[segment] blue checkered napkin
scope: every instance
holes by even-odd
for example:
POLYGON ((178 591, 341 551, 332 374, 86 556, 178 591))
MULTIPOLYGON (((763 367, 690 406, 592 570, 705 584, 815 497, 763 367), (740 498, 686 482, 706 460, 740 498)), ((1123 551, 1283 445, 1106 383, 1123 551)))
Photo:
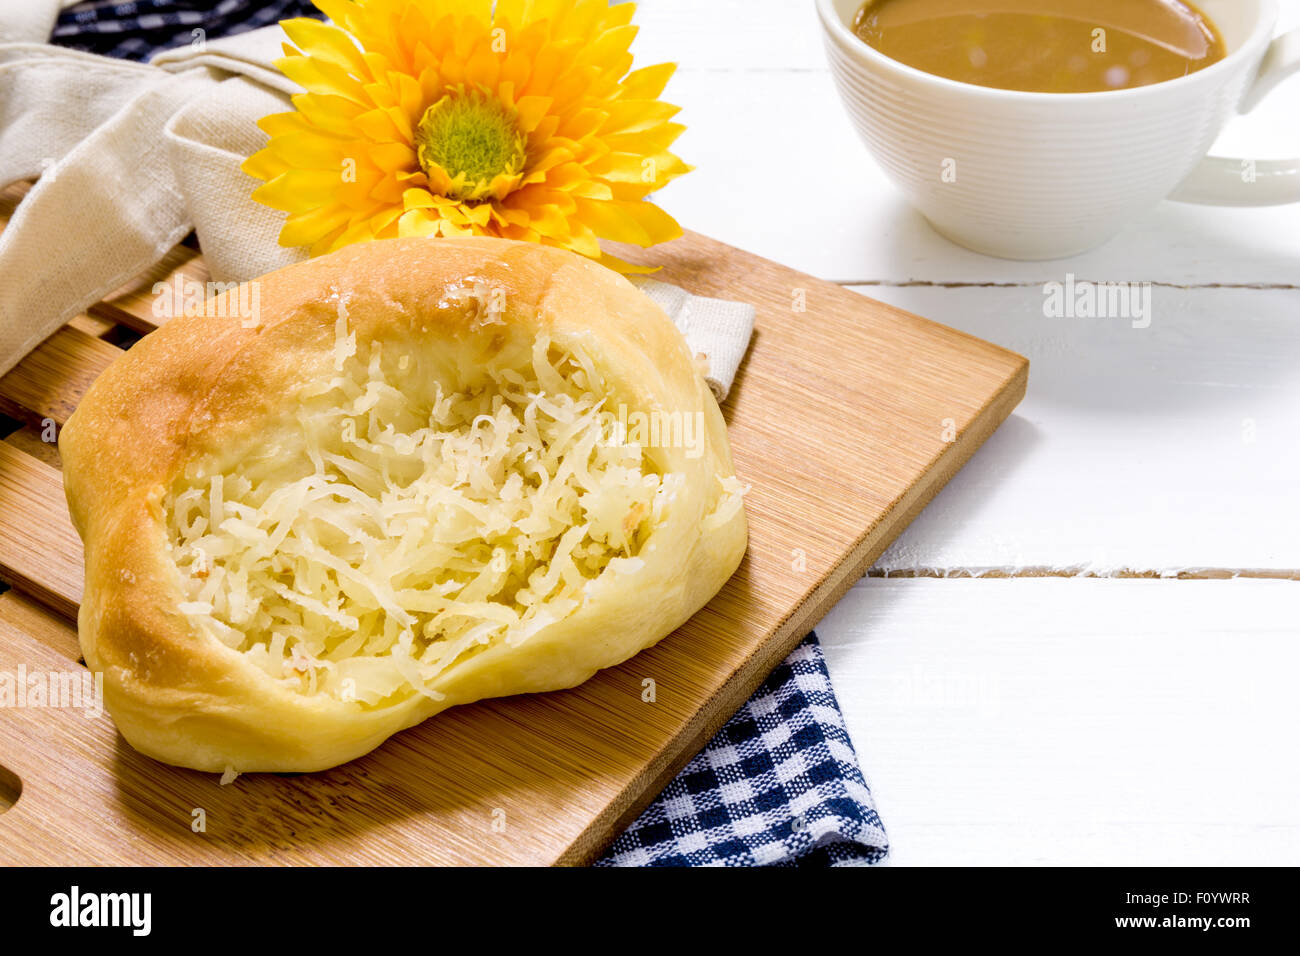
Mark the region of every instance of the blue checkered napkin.
POLYGON ((816 634, 810 634, 632 825, 615 842, 597 866, 656 866, 853 865, 877 862, 888 852, 886 835, 862 775, 835 696, 816 634))
MULTIPOLYGON (((201 27, 209 38, 235 34, 269 25, 283 19, 302 16, 324 17, 308 0, 87 0, 61 12, 52 37, 53 43, 103 55, 143 61, 164 49, 189 44, 194 40, 193 30, 201 27)), ((20 0, 3 0, 7 2, 24 2, 20 0)))
MULTIPOLYGON (((887 854, 886 836, 861 772, 836 699, 816 636, 810 635, 596 863, 600 866, 791 865, 850 865, 876 862, 887 854)), ((145 61, 161 49, 192 42, 191 29, 202 27, 210 39, 260 27, 291 16, 321 16, 306 0, 90 0, 63 11, 55 30, 54 43, 108 55, 145 61)))

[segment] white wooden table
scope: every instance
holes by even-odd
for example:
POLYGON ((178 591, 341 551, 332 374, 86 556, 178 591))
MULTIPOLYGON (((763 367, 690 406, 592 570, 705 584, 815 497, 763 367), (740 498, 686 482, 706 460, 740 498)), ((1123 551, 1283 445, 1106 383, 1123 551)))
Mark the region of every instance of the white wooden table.
MULTIPOLYGON (((684 106, 678 152, 698 169, 659 194, 664 205, 691 228, 1019 351, 1032 360, 1028 395, 1018 411, 818 628, 845 716, 890 836, 894 864, 1300 864, 1300 265, 1300 206, 1235 211, 1164 203, 1103 249, 1061 262, 1017 263, 982 257, 947 243, 904 203, 857 141, 832 86, 812 0, 644 0, 639 9, 638 64, 674 59, 681 65, 664 98, 684 106), (1092 281, 1153 282, 1151 327, 1137 330, 1125 319, 1044 319, 1043 285, 1071 274, 1092 281)), ((1300 155, 1300 81, 1291 82, 1226 132, 1216 152, 1259 159, 1300 155)), ((1300 0, 1283 0, 1285 26, 1300 24, 1300 0)))

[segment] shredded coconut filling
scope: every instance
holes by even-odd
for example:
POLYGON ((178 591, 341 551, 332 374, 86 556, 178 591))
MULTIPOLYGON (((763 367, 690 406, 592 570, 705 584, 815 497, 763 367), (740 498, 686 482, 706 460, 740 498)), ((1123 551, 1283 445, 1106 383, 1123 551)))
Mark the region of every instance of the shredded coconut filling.
POLYGON ((638 444, 607 442, 600 422, 606 389, 589 359, 539 340, 523 361, 488 363, 444 388, 390 343, 357 343, 341 306, 330 380, 301 392, 294 413, 243 449, 189 464, 164 501, 172 557, 180 571, 186 616, 291 689, 371 706, 411 692, 441 698, 429 685, 451 665, 498 642, 517 643, 578 610, 590 584, 603 574, 629 574, 641 569, 640 552, 677 486, 676 476, 662 476, 638 444))

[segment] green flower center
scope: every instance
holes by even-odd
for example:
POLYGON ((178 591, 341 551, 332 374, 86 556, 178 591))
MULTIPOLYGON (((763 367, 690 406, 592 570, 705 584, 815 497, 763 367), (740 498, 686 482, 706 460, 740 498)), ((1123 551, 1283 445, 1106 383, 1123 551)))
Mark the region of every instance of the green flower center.
POLYGON ((522 171, 526 160, 526 138, 518 127, 516 113, 498 100, 478 91, 453 88, 425 111, 417 126, 415 141, 418 160, 425 173, 435 180, 434 168, 439 168, 452 183, 445 191, 448 197, 459 201, 484 199, 491 191, 498 176, 515 177, 522 171))

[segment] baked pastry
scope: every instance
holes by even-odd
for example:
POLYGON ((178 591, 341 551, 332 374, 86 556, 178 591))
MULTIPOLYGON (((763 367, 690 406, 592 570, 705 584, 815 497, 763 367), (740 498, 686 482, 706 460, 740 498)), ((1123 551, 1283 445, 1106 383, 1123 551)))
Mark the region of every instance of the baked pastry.
POLYGON ((60 436, 66 491, 74 523, 85 542, 86 584, 78 631, 88 667, 104 674, 105 704, 128 743, 161 761, 205 771, 315 771, 348 761, 445 708, 483 698, 572 687, 664 638, 711 598, 738 566, 747 542, 741 487, 734 474, 722 417, 679 332, 659 309, 621 277, 570 252, 498 238, 384 240, 363 244, 281 270, 209 300, 202 315, 175 318, 124 354, 93 385, 60 436), (252 301, 256 321, 239 317, 252 301))

